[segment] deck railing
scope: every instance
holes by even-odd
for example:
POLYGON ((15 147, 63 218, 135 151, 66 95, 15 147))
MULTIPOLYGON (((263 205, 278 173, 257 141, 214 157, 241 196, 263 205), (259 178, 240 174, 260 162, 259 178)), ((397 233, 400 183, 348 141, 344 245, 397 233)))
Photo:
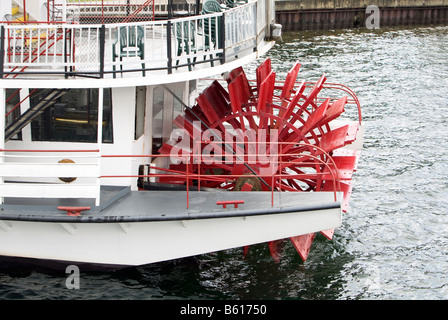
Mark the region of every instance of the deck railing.
POLYGON ((86 1, 72 0, 68 0, 65 5, 52 1, 48 1, 47 7, 49 19, 59 18, 60 20, 71 21, 77 21, 81 23, 114 23, 136 21, 145 21, 154 20, 154 15, 155 11, 154 0, 92 0, 86 1))
POLYGON ((83 76, 101 78, 131 73, 144 76, 151 72, 164 70, 167 75, 177 71, 188 71, 200 65, 212 66, 222 64, 249 53, 253 53, 257 45, 257 2, 252 2, 221 12, 170 20, 100 25, 60 24, 28 24, 10 23, 0 25, 0 52, 4 53, 0 65, 0 78, 12 78, 23 74, 34 75, 48 75, 83 76))
MULTIPOLYGON (((96 207, 101 205, 100 192, 101 185, 109 185, 106 181, 110 178, 144 179, 148 181, 152 179, 170 179, 179 180, 186 187, 186 207, 189 208, 189 192, 194 189, 201 190, 201 182, 213 181, 222 183, 248 176, 244 174, 217 175, 201 174, 201 165, 207 165, 201 154, 175 155, 101 155, 100 150, 32 150, 0 149, 0 204, 4 204, 4 198, 39 198, 50 199, 85 198, 94 199, 96 207), (186 167, 185 172, 178 171, 163 167, 151 166, 149 172, 142 174, 101 174, 101 167, 107 159, 132 158, 143 158, 152 159, 153 157, 177 159, 183 162, 186 167), (71 160, 60 160, 65 154, 71 160)), ((337 166, 328 153, 316 146, 304 143, 281 143, 314 149, 317 153, 304 152, 293 154, 277 154, 269 160, 277 168, 270 173, 260 173, 252 175, 262 181, 266 181, 270 184, 269 191, 265 194, 271 198, 271 205, 274 206, 274 192, 280 192, 295 191, 281 183, 282 179, 309 179, 310 175, 332 184, 331 190, 334 194, 334 201, 338 201, 337 193, 342 190, 337 166), (311 161, 322 169, 313 173, 281 173, 288 167, 291 157, 295 157, 311 161), (324 158, 317 156, 324 154, 324 158)), ((212 143, 209 141, 201 141, 197 143, 212 143)), ((245 154, 249 158, 253 155, 245 154)))
POLYGON ((95 205, 99 206, 100 202, 100 173, 99 150, 20 150, 4 149, 0 151, 1 156, 0 163, 0 201, 7 197, 20 198, 41 198, 45 199, 58 198, 86 199, 87 198, 95 200, 95 205), (78 179, 77 183, 70 183, 76 180, 78 179), (85 180, 81 182, 79 180, 85 180))

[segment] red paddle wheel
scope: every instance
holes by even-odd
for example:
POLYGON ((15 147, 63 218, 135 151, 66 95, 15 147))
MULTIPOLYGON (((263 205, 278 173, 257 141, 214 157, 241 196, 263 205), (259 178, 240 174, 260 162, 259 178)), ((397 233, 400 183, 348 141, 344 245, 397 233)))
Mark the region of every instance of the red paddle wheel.
MULTIPOLYGON (((180 128, 179 135, 172 135, 171 140, 164 144, 158 152, 165 155, 187 155, 190 161, 188 166, 184 163, 175 163, 170 165, 170 171, 185 173, 188 167, 190 178, 199 175, 198 184, 202 187, 226 189, 236 191, 273 191, 296 192, 344 191, 343 209, 345 212, 351 190, 351 174, 355 168, 358 157, 358 151, 342 148, 355 140, 360 120, 346 125, 337 125, 334 120, 342 114, 348 101, 347 95, 337 99, 318 97, 324 86, 327 77, 323 76, 315 83, 297 82, 300 64, 296 63, 288 73, 284 83, 276 82, 275 74, 271 67, 271 62, 268 58, 256 70, 256 82, 250 83, 241 67, 229 72, 227 79, 227 91, 218 81, 214 81, 196 100, 196 104, 174 120, 175 125, 180 128), (281 178, 272 178, 274 173, 281 178)), ((289 238, 302 258, 306 260, 315 235, 312 233, 289 238)), ((168 178, 160 178, 159 182, 174 184, 184 184, 186 179, 174 179, 172 175, 168 178)), ((273 241, 268 244, 273 258, 278 258, 278 241, 273 241)), ((333 235, 333 229, 320 232, 330 240, 333 235)))

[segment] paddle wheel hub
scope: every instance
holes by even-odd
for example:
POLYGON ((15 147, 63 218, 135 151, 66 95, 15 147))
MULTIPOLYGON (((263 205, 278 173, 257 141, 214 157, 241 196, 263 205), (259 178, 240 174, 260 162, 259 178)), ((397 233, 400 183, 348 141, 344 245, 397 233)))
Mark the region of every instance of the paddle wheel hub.
MULTIPOLYGON (((359 103, 355 95, 346 87, 334 84, 325 85, 326 79, 325 74, 316 82, 297 81, 300 66, 298 62, 293 65, 283 82, 276 81, 276 74, 271 68, 271 62, 268 58, 256 69, 256 81, 250 82, 241 67, 230 72, 226 77, 227 89, 216 79, 197 99, 195 106, 186 108, 185 113, 177 117, 174 122, 178 129, 171 135, 171 139, 160 147, 159 154, 174 156, 168 170, 198 177, 200 187, 225 189, 231 191, 315 192, 323 191, 339 191, 343 192, 342 211, 346 212, 351 190, 351 178, 359 156, 359 150, 346 147, 355 141, 361 122, 359 103), (338 120, 348 103, 358 103, 359 120, 341 124, 338 120), (342 89, 348 94, 335 98, 322 96, 324 89, 342 89)), ((311 233, 290 238, 303 260, 307 258, 315 233, 311 233)), ((171 177, 160 177, 158 183, 185 184, 185 180, 171 177)), ((268 244, 273 257, 278 257, 278 246, 275 240, 268 244)), ((321 230, 322 234, 330 240, 333 235, 333 230, 321 230)))

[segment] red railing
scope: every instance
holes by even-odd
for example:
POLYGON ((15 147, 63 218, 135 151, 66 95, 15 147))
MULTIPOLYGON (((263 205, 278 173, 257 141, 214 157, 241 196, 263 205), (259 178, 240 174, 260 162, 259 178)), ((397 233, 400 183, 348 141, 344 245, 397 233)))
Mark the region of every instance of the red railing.
MULTIPOLYGON (((271 205, 274 206, 274 191, 282 191, 280 180, 285 178, 292 179, 303 179, 311 176, 318 177, 322 177, 330 175, 334 185, 333 191, 334 195, 334 201, 337 201, 337 192, 341 191, 341 188, 338 169, 332 157, 320 147, 304 143, 278 142, 278 144, 291 144, 297 146, 309 147, 315 149, 320 155, 324 155, 328 162, 323 161, 319 156, 306 153, 300 153, 276 154, 275 156, 279 158, 275 163, 278 167, 277 173, 269 174, 255 174, 254 177, 265 180, 270 180, 272 186, 281 186, 278 188, 271 187, 271 205), (325 167, 328 171, 317 172, 310 174, 306 173, 300 174, 282 174, 282 169, 287 167, 290 162, 281 160, 285 157, 298 157, 311 159, 316 163, 325 167)), ((156 155, 101 155, 102 158, 128 158, 142 157, 147 158, 158 157, 162 158, 173 157, 182 161, 186 166, 186 171, 181 171, 159 167, 151 166, 151 169, 163 172, 167 172, 162 174, 151 173, 144 175, 102 175, 101 178, 171 178, 185 181, 187 196, 187 209, 189 206, 189 193, 190 187, 196 179, 198 191, 201 189, 201 181, 208 181, 223 182, 248 176, 243 174, 217 175, 213 175, 194 173, 190 170, 194 165, 198 166, 198 172, 201 172, 200 166, 202 161, 198 161, 197 157, 201 158, 202 155, 191 154, 184 156, 161 154, 156 155)), ((210 141, 200 141, 199 143, 210 143, 210 141)), ((250 154, 244 154, 248 157, 255 156, 250 154)), ((300 191, 290 189, 287 191, 300 191)))
MULTIPOLYGON (((347 102, 356 104, 358 112, 358 118, 360 125, 362 121, 362 119, 361 106, 358 98, 351 88, 345 85, 337 83, 327 83, 323 85, 323 88, 332 89, 336 89, 341 90, 347 93, 351 96, 353 100, 348 99, 347 102)), ((314 82, 308 82, 305 84, 310 84, 314 85, 316 83, 314 82)), ((318 99, 326 99, 324 98, 318 97, 320 98, 318 99)))
MULTIPOLYGON (((186 166, 185 172, 161 167, 151 166, 151 169, 165 173, 132 174, 114 175, 100 175, 100 179, 115 178, 172 178, 181 180, 185 180, 186 194, 186 205, 189 209, 189 196, 190 188, 197 180, 197 186, 199 192, 201 189, 201 181, 211 181, 224 182, 248 176, 243 174, 217 175, 213 175, 193 173, 191 169, 196 165, 200 173, 201 159, 202 155, 189 154, 185 156, 162 154, 155 155, 151 154, 143 155, 99 155, 99 149, 79 150, 73 150, 69 149, 59 150, 48 150, 38 149, 34 150, 24 149, 0 149, 0 152, 46 153, 97 153, 96 157, 105 158, 146 158, 150 159, 154 157, 165 158, 175 158, 183 162, 186 166)), ((341 191, 339 173, 336 164, 330 155, 322 149, 317 146, 304 143, 278 142, 278 144, 292 144, 296 146, 310 147, 316 150, 316 154, 323 155, 328 160, 324 161, 318 156, 307 153, 287 154, 276 154, 277 160, 274 162, 278 169, 273 174, 255 174, 254 177, 267 180, 271 182, 270 194, 271 196, 271 206, 274 206, 274 192, 291 191, 301 191, 282 188, 281 180, 286 178, 291 179, 300 179, 309 178, 309 173, 282 174, 282 170, 291 162, 282 160, 285 157, 298 157, 310 159, 316 163, 328 169, 310 174, 316 177, 332 176, 325 181, 331 180, 333 184, 334 201, 337 202, 337 193, 341 191)), ((206 143, 210 141, 200 141, 200 143, 206 143)), ((249 157, 254 155, 248 154, 244 155, 249 157)), ((29 162, 22 165, 32 165, 29 162)), ((17 158, 21 155, 13 155, 17 158)), ((104 166, 104 163, 100 165, 104 166)))
POLYGON ((38 149, 34 150, 26 149, 0 149, 0 152, 15 152, 34 153, 47 153, 45 152, 54 153, 60 152, 63 153, 95 153, 99 152, 99 149, 80 150, 72 149, 51 150, 45 149, 38 149))

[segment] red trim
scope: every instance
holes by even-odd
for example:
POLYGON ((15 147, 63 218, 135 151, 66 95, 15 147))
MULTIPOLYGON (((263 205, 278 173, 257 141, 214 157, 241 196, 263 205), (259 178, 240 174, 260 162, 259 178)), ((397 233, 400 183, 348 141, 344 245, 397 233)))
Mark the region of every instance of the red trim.
POLYGON ((99 152, 99 149, 91 150, 35 150, 17 149, 0 149, 0 152, 99 152))
POLYGON ((239 203, 240 204, 244 204, 244 200, 229 200, 227 201, 217 201, 216 204, 218 205, 222 205, 224 209, 225 208, 230 204, 233 204, 235 208, 238 208, 239 203))
POLYGON ((65 21, 0 21, 0 24, 6 24, 10 25, 17 24, 79 24, 78 22, 74 22, 70 21, 69 22, 65 21))

